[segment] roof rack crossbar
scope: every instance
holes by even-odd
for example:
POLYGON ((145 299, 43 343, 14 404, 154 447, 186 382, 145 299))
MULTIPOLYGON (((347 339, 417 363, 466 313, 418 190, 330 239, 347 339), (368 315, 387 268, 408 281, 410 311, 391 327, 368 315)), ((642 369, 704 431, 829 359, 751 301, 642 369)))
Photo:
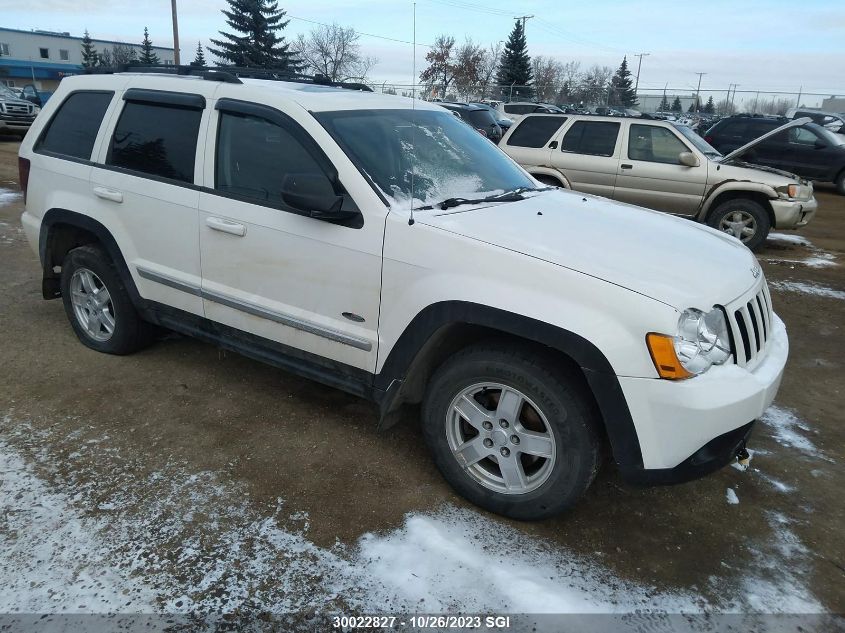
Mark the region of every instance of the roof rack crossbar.
POLYGON ((343 82, 333 81, 323 75, 307 75, 284 70, 234 66, 146 65, 119 64, 114 66, 88 68, 84 69, 85 74, 146 73, 192 76, 197 76, 210 81, 219 81, 229 83, 243 83, 240 78, 248 78, 303 83, 372 92, 372 88, 363 83, 355 82, 343 82))

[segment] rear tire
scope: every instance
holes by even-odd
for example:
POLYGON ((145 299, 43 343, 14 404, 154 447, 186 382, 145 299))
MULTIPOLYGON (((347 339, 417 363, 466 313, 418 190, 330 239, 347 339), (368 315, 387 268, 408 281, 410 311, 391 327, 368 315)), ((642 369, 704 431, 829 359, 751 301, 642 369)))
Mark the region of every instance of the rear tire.
POLYGON ((845 170, 843 170, 838 176, 835 182, 837 192, 841 195, 845 195, 845 170))
POLYGON ((556 370, 523 348, 480 344, 463 350, 440 367, 429 382, 422 410, 423 433, 438 469, 459 494, 486 510, 516 519, 534 520, 553 516, 573 506, 588 488, 597 473, 600 460, 599 420, 583 380, 556 370))
POLYGON ((767 211, 759 202, 746 198, 735 198, 722 203, 709 214, 707 224, 712 227, 736 237, 751 250, 757 249, 765 240, 771 228, 771 222, 767 211))
POLYGON ((70 250, 62 263, 61 284, 62 299, 67 316, 76 335, 84 345, 99 352, 121 355, 129 354, 147 346, 154 340, 155 326, 143 320, 136 310, 113 262, 103 249, 96 245, 87 245, 70 250))

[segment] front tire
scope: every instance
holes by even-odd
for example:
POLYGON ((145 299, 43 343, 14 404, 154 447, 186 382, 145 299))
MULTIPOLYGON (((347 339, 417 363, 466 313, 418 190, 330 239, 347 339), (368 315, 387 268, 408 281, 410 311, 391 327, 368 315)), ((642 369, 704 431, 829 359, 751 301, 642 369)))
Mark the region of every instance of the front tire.
POLYGON ((121 355, 132 353, 150 344, 154 337, 155 329, 153 325, 142 320, 137 312, 113 262, 103 249, 95 245, 88 245, 72 249, 63 260, 61 278, 61 294, 67 316, 76 335, 84 345, 99 352, 121 355))
POLYGON ((591 484, 598 470, 600 452, 597 415, 582 379, 557 371, 523 348, 477 345, 458 353, 437 370, 429 383, 423 407, 423 433, 439 470, 456 491, 471 502, 489 511, 516 519, 533 520, 553 516, 573 506, 591 484))
POLYGON ((747 198, 735 198, 722 203, 711 212, 708 218, 708 224, 712 227, 734 236, 750 249, 755 251, 765 240, 771 227, 771 222, 768 214, 761 204, 747 198))

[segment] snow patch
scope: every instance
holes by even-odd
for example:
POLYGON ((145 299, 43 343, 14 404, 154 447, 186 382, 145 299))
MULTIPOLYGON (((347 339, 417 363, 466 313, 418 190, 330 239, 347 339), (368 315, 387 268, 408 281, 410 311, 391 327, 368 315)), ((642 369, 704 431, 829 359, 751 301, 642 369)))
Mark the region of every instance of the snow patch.
POLYGON ((783 446, 795 448, 804 453, 816 457, 823 457, 812 441, 798 431, 809 432, 810 428, 790 410, 775 406, 770 406, 760 418, 764 424, 772 429, 774 439, 783 446))
POLYGON ((0 205, 5 205, 10 204, 22 198, 22 193, 18 191, 9 190, 11 189, 0 188, 0 205))
POLYGON ((735 491, 731 488, 727 488, 726 493, 726 499, 728 504, 733 505, 739 505, 739 499, 735 491))
POLYGON ((812 243, 805 237, 795 234, 790 234, 771 232, 766 237, 767 241, 781 242, 812 247, 812 243))
POLYGON ((769 286, 778 290, 796 292, 841 300, 845 300, 845 291, 836 290, 813 283, 788 281, 772 281, 769 286))

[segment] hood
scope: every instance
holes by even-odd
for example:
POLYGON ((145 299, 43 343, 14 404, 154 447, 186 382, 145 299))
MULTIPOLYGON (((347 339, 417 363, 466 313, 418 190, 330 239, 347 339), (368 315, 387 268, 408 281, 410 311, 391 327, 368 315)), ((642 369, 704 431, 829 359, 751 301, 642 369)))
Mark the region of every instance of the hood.
POLYGON ((523 201, 418 213, 415 218, 417 222, 517 252, 621 286, 679 309, 695 307, 706 311, 714 305, 731 302, 749 289, 757 279, 751 271, 759 266, 752 253, 735 238, 693 221, 593 196, 562 190, 555 190, 533 195, 523 201))
MULTIPOLYGON (((757 172, 763 172, 791 180, 798 181, 806 184, 808 181, 793 173, 780 169, 768 166, 749 163, 735 159, 727 163, 724 161, 724 157, 723 158, 710 159, 721 164, 726 168, 732 170, 736 168, 751 170, 757 172)), ((762 181, 759 173, 755 176, 749 176, 750 179, 762 181)))
POLYGON ((731 152, 722 158, 722 162, 727 162, 743 154, 763 141, 789 128, 802 126, 808 123, 812 123, 812 119, 808 117, 801 118, 792 120, 785 124, 768 132, 731 152))

